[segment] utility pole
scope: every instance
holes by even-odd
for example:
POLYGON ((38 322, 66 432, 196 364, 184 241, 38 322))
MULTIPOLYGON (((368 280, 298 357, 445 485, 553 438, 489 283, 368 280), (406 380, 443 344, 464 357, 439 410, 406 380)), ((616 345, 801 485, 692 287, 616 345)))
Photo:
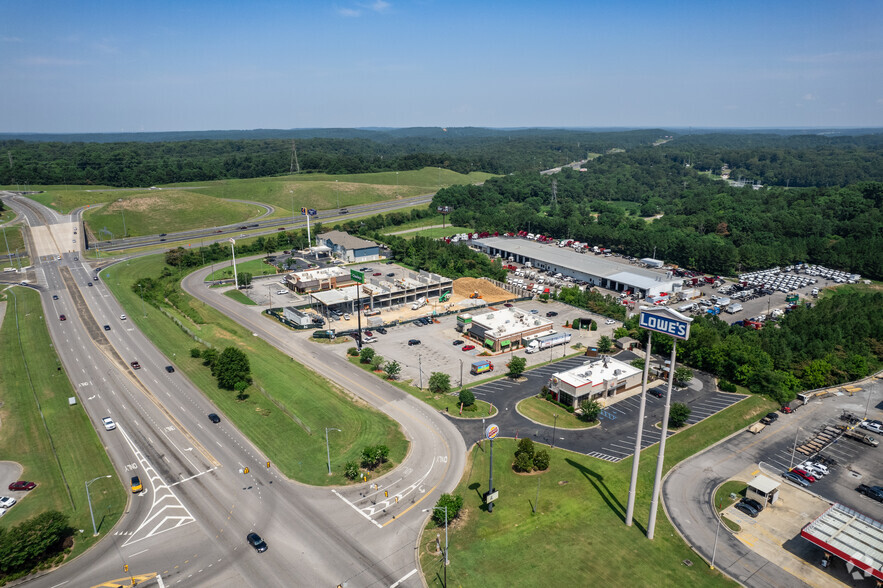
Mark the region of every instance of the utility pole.
POLYGON ((422 385, 422 369, 421 356, 422 355, 418 354, 418 361, 419 383, 419 387, 422 391, 423 386, 422 385))
POLYGON ((328 431, 331 430, 341 432, 341 430, 336 428, 325 428, 326 446, 326 451, 328 463, 328 476, 332 475, 331 467, 330 462, 330 451, 328 437, 328 431))
POLYGON ((125 222, 124 209, 121 208, 121 212, 123 225, 123 237, 127 236, 126 224, 125 222))
POLYGON ((231 237, 229 240, 231 244, 231 250, 232 260, 234 275, 234 285, 238 290, 238 277, 236 268, 235 253, 235 239, 231 237))

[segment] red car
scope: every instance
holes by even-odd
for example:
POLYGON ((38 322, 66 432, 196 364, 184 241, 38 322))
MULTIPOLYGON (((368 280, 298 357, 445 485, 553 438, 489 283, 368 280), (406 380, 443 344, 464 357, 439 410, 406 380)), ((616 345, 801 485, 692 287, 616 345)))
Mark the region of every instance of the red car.
POLYGON ((132 368, 136 370, 141 369, 140 363, 138 361, 134 361, 129 364, 133 367, 132 368))
POLYGON ((17 481, 10 484, 8 488, 11 491, 28 491, 33 489, 37 486, 34 482, 24 481, 17 481))
POLYGON ((789 414, 793 412, 793 408, 787 405, 783 405, 780 409, 782 413, 789 414))
POLYGON ((380 272, 376 272, 372 274, 372 275, 376 277, 376 276, 380 276, 383 274, 380 272))
POLYGON ((63 314, 61 314, 59 318, 60 318, 60 321, 66 321, 66 316, 63 314))
POLYGON ((466 345, 462 347, 462 351, 470 351, 475 349, 475 346, 473 345, 466 345))
POLYGON ((367 330, 363 332, 366 337, 374 337, 373 332, 367 330))
POLYGON ((800 476, 809 482, 812 483, 816 481, 816 478, 804 470, 797 468, 795 468, 790 471, 800 476))

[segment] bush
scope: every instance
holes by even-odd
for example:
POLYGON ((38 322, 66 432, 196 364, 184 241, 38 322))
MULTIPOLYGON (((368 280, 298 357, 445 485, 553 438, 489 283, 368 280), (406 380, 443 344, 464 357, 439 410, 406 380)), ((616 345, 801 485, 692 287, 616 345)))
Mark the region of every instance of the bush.
POLYGON ((513 466, 516 471, 520 472, 524 472, 528 473, 532 471, 533 467, 533 462, 532 458, 525 453, 516 453, 515 460, 513 466))
POLYGON ((737 386, 729 381, 721 379, 718 384, 719 389, 723 391, 732 393, 737 391, 737 386))
POLYGON ((517 379, 522 375, 526 368, 526 359, 522 357, 512 357, 508 365, 509 371, 507 375, 513 379, 517 379))
POLYGON ((360 359, 360 363, 365 364, 369 364, 375 355, 374 349, 367 347, 363 347, 359 355, 360 359))
POLYGON ((592 321, 590 327, 590 331, 597 331, 597 323, 596 321, 592 321))
POLYGON ((685 424, 691 413, 691 409, 685 403, 676 402, 671 405, 669 417, 669 427, 676 428, 683 426, 685 424))
POLYGON ((464 389, 459 392, 458 398, 460 403, 465 407, 469 407, 475 404, 475 397, 473 393, 468 389, 464 389))
POLYGON ((526 437, 519 441, 517 448, 515 453, 516 457, 521 454, 527 455, 529 460, 532 461, 534 456, 535 450, 533 442, 530 438, 526 437))
POLYGON ((359 354, 359 350, 355 347, 349 347, 347 351, 347 355, 353 357, 358 356, 359 354))
POLYGON ((443 394, 450 391, 450 377, 448 374, 440 372, 432 372, 429 379, 429 391, 435 394, 443 394))
POLYGON ((372 369, 376 371, 380 370, 385 360, 382 356, 376 355, 371 360, 372 369))
POLYGON ((190 356, 193 358, 198 358, 201 356, 202 352, 200 348, 196 347, 190 349, 190 356))
POLYGON ((359 464, 355 461, 350 461, 345 464, 344 474, 349 480, 354 480, 360 477, 359 464))
POLYGON ((541 471, 547 470, 550 464, 550 456, 547 450, 543 449, 536 453, 533 460, 533 465, 536 470, 541 471))
POLYGON ((389 453, 389 448, 383 445, 366 446, 362 451, 362 465, 370 469, 373 469, 387 461, 389 453))
POLYGON ((463 499, 460 495, 442 494, 433 510, 432 519, 437 525, 444 526, 447 521, 449 523, 458 516, 463 504, 463 499))
POLYGON ((595 400, 585 400, 580 403, 580 408, 582 412, 580 418, 585 421, 592 422, 596 421, 602 409, 601 404, 595 400))

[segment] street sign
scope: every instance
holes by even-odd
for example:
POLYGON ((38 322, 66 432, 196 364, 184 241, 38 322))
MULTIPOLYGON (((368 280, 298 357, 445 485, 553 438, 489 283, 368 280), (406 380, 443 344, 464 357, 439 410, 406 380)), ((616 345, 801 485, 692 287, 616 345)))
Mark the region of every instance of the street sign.
POLYGON ((301 215, 307 215, 307 209, 304 207, 302 207, 301 210, 301 215))
POLYGON ((494 424, 490 424, 486 429, 485 434, 487 439, 492 440, 499 434, 499 427, 494 424))
POLYGON ((355 270, 350 270, 350 278, 354 281, 361 283, 364 283, 364 272, 359 271, 355 270))
POLYGON ((693 319, 685 316, 671 309, 665 308, 642 308, 639 323, 640 327, 663 334, 669 335, 678 339, 687 340, 689 337, 689 332, 690 324, 693 319))
POLYGON ((493 502, 498 499, 499 493, 500 492, 497 491, 487 494, 486 498, 486 502, 493 502))

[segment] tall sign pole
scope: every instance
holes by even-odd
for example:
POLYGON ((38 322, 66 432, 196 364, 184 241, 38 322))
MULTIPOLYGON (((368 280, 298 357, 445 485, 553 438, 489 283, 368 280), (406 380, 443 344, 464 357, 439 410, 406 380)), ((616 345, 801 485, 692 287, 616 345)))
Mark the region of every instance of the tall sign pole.
POLYGON ((486 428, 485 435, 490 443, 490 456, 489 483, 488 490, 484 496, 489 514, 493 512, 494 501, 498 496, 498 492, 496 492, 493 483, 493 441, 496 436, 498 436, 500 430, 498 426, 493 423, 486 428))
MULTIPOLYGON (((639 326, 647 330, 671 336, 675 339, 671 355, 669 379, 662 425, 662 436, 660 441, 655 480, 652 495, 650 518, 647 535, 649 539, 653 538, 664 454, 675 366, 676 339, 688 340, 692 319, 671 309, 660 307, 641 307, 639 326)), ((648 340, 644 368, 638 424, 626 516, 626 526, 631 526, 633 521, 644 418, 651 351, 652 334, 648 340)))
POLYGON ((439 212, 443 217, 443 229, 445 226, 446 220, 446 216, 452 212, 452 207, 448 206, 441 206, 437 207, 437 212, 439 212))
POLYGON ((640 454, 642 447, 642 437, 645 414, 646 400, 646 394, 650 361, 651 357, 651 346, 652 338, 648 338, 647 347, 646 345, 641 395, 639 409, 638 422, 630 483, 627 506, 626 521, 626 526, 632 526, 633 520, 636 490, 639 466, 640 454))
POLYGON ((350 270, 350 278, 356 282, 357 298, 357 306, 356 311, 358 328, 356 341, 358 350, 361 351, 362 345, 361 314, 361 303, 360 298, 361 286, 364 282, 365 276, 364 272, 354 270, 350 270))
POLYGON ((238 290, 238 280, 236 267, 235 254, 235 238, 229 238, 231 245, 231 250, 233 266, 234 274, 234 285, 238 290))

